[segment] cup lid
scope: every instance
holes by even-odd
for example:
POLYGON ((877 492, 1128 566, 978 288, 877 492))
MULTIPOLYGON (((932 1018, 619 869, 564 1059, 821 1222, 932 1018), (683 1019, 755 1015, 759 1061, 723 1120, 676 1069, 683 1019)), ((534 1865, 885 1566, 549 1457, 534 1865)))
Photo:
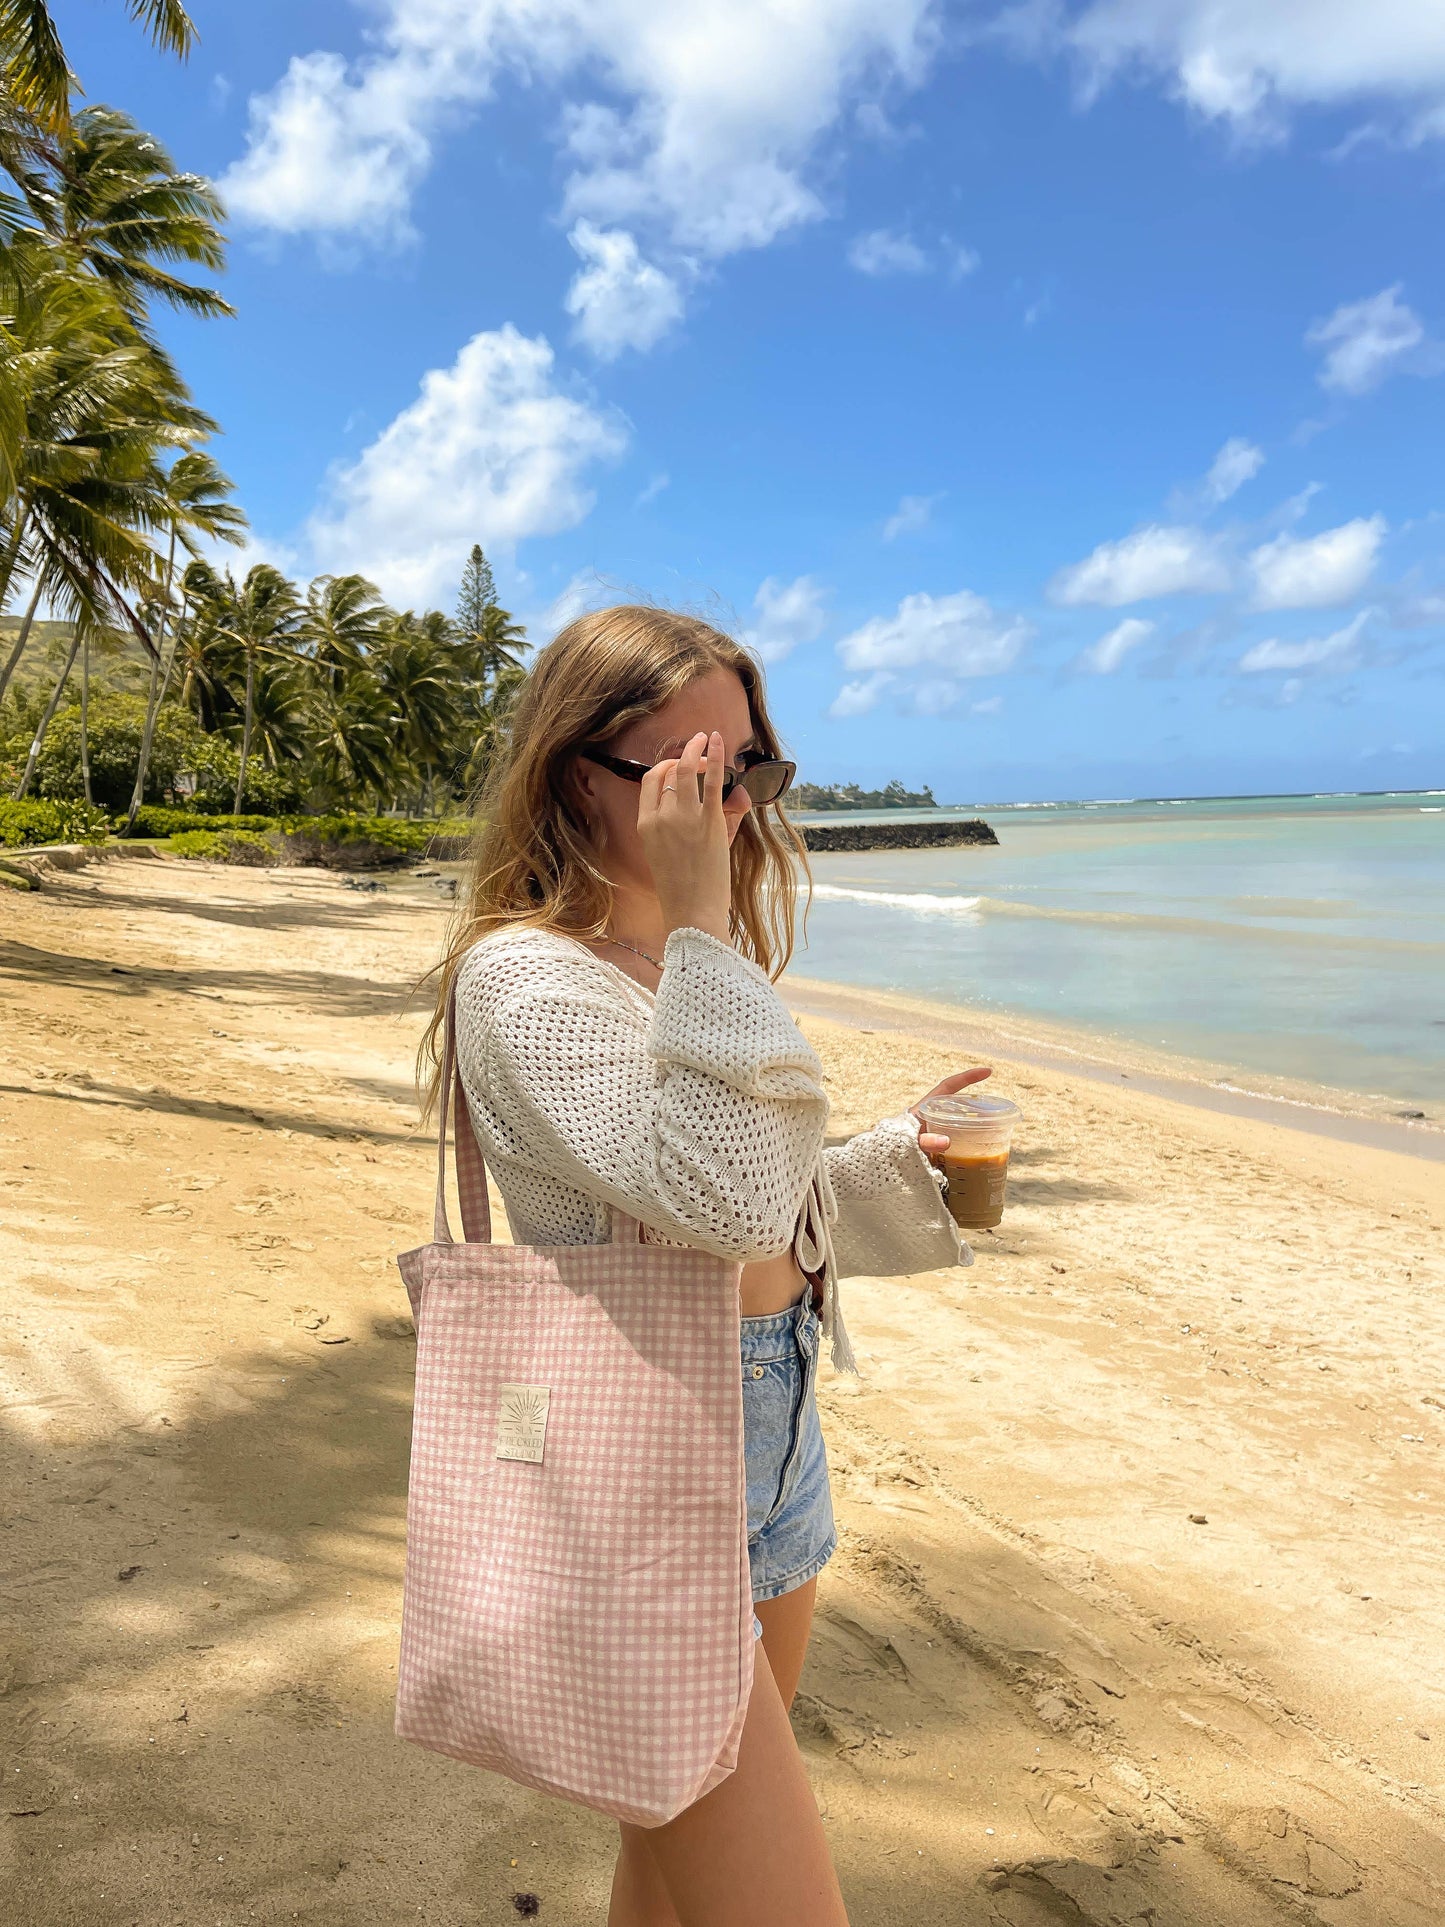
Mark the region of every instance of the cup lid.
POLYGON ((927 1123, 948 1127, 982 1126, 1010 1121, 1020 1115, 1019 1107, 1007 1098, 988 1096, 975 1097, 958 1094, 927 1099, 916 1108, 927 1123))

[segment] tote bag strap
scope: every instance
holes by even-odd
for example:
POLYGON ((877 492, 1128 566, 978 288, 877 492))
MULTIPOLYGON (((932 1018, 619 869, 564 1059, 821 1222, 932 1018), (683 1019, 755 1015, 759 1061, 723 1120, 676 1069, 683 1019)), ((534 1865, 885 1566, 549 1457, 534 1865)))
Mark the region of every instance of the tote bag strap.
MULTIPOLYGON (((436 1193, 434 1211, 433 1242, 453 1244, 446 1203, 446 1150, 449 1110, 455 1105, 454 1144, 463 1239, 469 1243, 489 1243, 493 1240, 485 1163, 472 1124, 455 1048, 455 1010, 456 988, 454 977, 448 993, 440 1086, 436 1193)), ((611 1243, 642 1243, 642 1229, 638 1220, 614 1207, 611 1212, 611 1243)))
POLYGON ((451 1105, 455 1104, 454 1134, 458 1197, 464 1241, 471 1243, 491 1243, 492 1231, 485 1164, 472 1127, 466 1095, 456 1058, 455 1039, 455 980, 448 991, 440 1085, 436 1191, 432 1240, 441 1244, 453 1244, 446 1203, 446 1153, 448 1118, 451 1105))

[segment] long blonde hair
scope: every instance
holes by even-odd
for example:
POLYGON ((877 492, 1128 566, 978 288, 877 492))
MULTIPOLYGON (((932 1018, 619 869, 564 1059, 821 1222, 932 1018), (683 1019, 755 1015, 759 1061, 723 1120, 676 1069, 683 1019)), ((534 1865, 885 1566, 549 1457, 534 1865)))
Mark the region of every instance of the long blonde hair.
MULTIPOLYGON (((612 739, 637 720, 653 714, 699 677, 718 667, 735 672, 746 691, 757 751, 775 757, 782 749, 767 711, 760 663, 743 645, 696 617, 648 606, 621 605, 585 614, 567 625, 538 655, 508 717, 505 736, 477 795, 470 868, 436 976, 439 996, 418 1057, 429 1112, 438 1092, 441 1029, 453 977, 464 954, 486 933, 510 923, 556 930, 584 939, 604 936, 612 905, 612 887, 597 865, 598 851, 571 783, 571 757, 583 742, 612 739)), ((811 880, 803 840, 776 803, 752 808, 743 816, 732 846, 731 936, 737 947, 776 979, 792 955, 798 871, 811 880)))

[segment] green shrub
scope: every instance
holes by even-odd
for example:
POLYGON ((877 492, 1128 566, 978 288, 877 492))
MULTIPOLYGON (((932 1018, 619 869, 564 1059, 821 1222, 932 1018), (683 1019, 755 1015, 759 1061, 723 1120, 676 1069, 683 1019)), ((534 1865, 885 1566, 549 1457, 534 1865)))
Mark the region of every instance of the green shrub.
MULTIPOLYGON (((206 738, 207 751, 194 767, 198 783, 188 805, 193 812, 212 817, 233 813, 239 756, 237 745, 214 733, 206 738)), ((275 817, 299 810, 305 798, 299 768, 293 764, 278 770, 269 769, 254 752, 248 759, 246 780, 242 798, 243 807, 254 813, 275 817)))
POLYGON ((277 826, 277 842, 289 862, 352 870, 398 865, 423 854, 436 829, 430 822, 395 818, 330 815, 311 817, 290 817, 277 826))
MULTIPOLYGON (((144 698, 119 692, 94 691, 90 701, 87 731, 92 795, 96 803, 115 812, 128 808, 138 761, 146 707, 144 698)), ((168 701, 158 713, 147 777, 146 797, 156 802, 173 790, 179 778, 205 764, 211 742, 189 709, 168 701)), ((58 799, 83 797, 84 787, 80 750, 80 710, 78 701, 65 703, 51 722, 37 765, 35 783, 40 796, 58 799)))
MULTIPOLYGON (((266 814, 219 815, 188 809, 146 805, 137 813, 133 834, 148 838, 163 838, 190 831, 210 830, 214 831, 239 830, 263 833, 275 827, 278 819, 266 814)), ((125 813, 121 813, 119 821, 123 822, 125 813)))
POLYGON ((434 823, 406 819, 336 815, 314 816, 208 818, 195 812, 150 810, 141 813, 158 834, 170 832, 169 849, 180 856, 214 861, 253 864, 284 862, 353 871, 399 865, 422 855, 437 830, 434 823))
POLYGON ((244 830, 194 830, 171 836, 169 851, 183 858, 260 867, 273 865, 280 861, 274 841, 266 835, 244 830))
POLYGON ((0 800, 0 847, 12 848, 61 843, 103 843, 111 829, 106 812, 80 802, 27 799, 22 801, 0 800))
MULTIPOLYGON (((223 736, 205 731, 189 708, 172 699, 158 711, 147 775, 144 804, 159 805, 182 785, 194 789, 187 813, 207 820, 232 813, 239 760, 237 747, 223 736)), ((146 708, 145 698, 129 693, 101 689, 92 691, 87 729, 92 795, 96 803, 120 815, 128 809, 140 752, 146 708)), ((79 799, 84 796, 79 701, 66 701, 51 722, 35 770, 35 790, 42 799, 79 799)), ((304 799, 296 768, 271 770, 255 755, 249 760, 243 801, 252 811, 269 817, 299 810, 304 799)), ((13 780, 26 762, 34 722, 18 703, 0 726, 0 771, 13 780)))

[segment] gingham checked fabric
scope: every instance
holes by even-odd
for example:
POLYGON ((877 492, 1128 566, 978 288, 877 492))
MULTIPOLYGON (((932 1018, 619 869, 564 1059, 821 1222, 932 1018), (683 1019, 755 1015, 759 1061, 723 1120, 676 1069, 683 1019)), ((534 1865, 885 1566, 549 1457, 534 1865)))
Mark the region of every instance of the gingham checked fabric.
POLYGON ((455 1079, 457 1179, 465 1243, 453 1244, 445 1204, 445 1137, 454 1077, 453 1013, 449 1007, 444 1051, 434 1241, 398 1258, 417 1319, 418 1346, 396 1729, 402 1737, 641 1826, 664 1823, 733 1771, 753 1677, 752 1596, 746 1544, 737 1263, 695 1250, 642 1245, 636 1221, 615 1212, 610 1245, 511 1248, 491 1244, 485 1173, 459 1079, 455 1079), (542 1463, 496 1457, 501 1386, 546 1386, 550 1396, 542 1463))

